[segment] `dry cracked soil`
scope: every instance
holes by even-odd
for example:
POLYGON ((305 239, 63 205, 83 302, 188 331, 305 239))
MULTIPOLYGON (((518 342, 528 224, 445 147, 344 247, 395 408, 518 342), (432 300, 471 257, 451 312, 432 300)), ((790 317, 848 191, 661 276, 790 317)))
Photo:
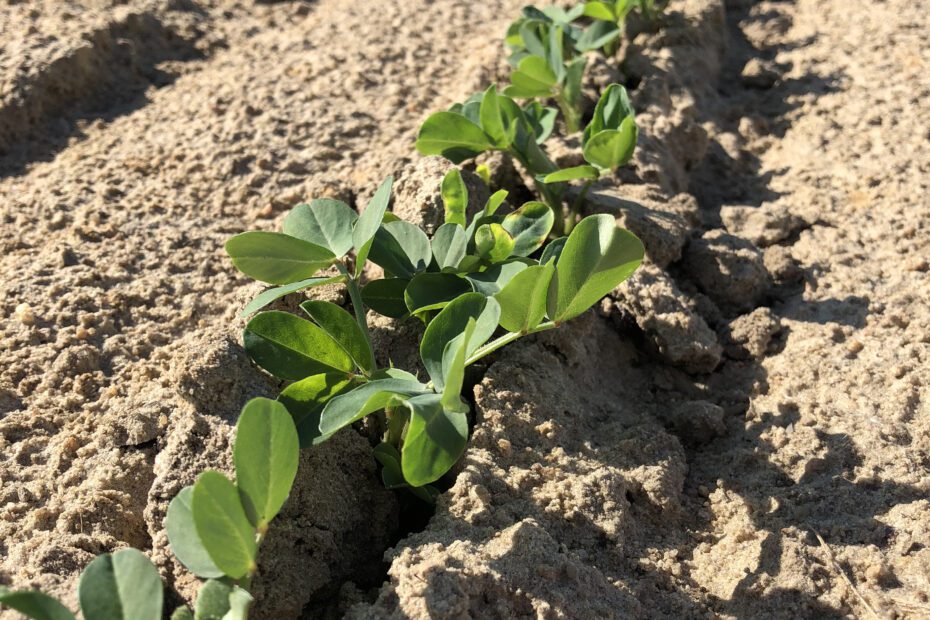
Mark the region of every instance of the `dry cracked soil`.
MULTIPOLYGON (((673 0, 658 29, 632 22, 618 61, 593 59, 585 96, 614 80, 630 86, 642 134, 633 165, 594 187, 586 209, 613 214, 647 245, 645 266, 595 309, 562 329, 515 342, 473 374, 474 426, 468 450, 432 513, 382 488, 364 429, 348 429, 302 456, 298 484, 261 551, 255 618, 926 618, 930 616, 930 43, 927 7, 903 0, 673 0)), ((191 599, 197 583, 171 556, 162 524, 168 500, 205 468, 230 469, 229 442, 240 406, 253 395, 275 395, 281 387, 250 365, 241 348, 239 309, 258 290, 233 271, 221 248, 226 237, 245 229, 275 229, 288 208, 310 197, 331 196, 362 206, 385 174, 397 176, 394 211, 429 226, 436 222, 439 180, 449 164, 414 153, 413 138, 422 118, 506 75, 501 35, 523 0, 334 0, 263 2, 244 0, 5 0, 0 12, 0 584, 47 589, 74 607, 76 577, 94 555, 128 545, 147 551, 162 573, 172 604, 191 599)), ((379 357, 416 365, 416 326, 371 317, 379 357)), ((500 156, 489 159, 495 185, 526 196, 525 180, 500 156)), ((566 166, 579 159, 577 140, 559 137, 552 152, 566 166)), ((343 290, 316 293, 344 302, 343 290)))

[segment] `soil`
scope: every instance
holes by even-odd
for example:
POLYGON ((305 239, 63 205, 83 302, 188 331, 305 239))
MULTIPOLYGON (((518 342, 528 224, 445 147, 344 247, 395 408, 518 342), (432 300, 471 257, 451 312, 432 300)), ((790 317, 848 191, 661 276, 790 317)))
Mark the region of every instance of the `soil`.
MULTIPOLYGON (((622 64, 597 60, 586 93, 612 80, 630 85, 642 135, 634 164, 593 189, 588 211, 612 213, 646 243, 648 263, 597 308, 561 329, 521 340, 498 353, 474 375, 475 424, 469 448, 430 518, 381 486, 363 429, 349 429, 303 455, 298 484, 262 549, 255 618, 630 617, 930 618, 930 86, 927 12, 914 2, 676 0, 657 31, 632 21, 622 64)), ((239 344, 241 306, 260 289, 233 271, 221 248, 226 237, 246 229, 275 229, 288 208, 308 198, 331 196, 361 208, 385 174, 399 179, 394 211, 432 225, 444 163, 415 155, 412 139, 422 118, 504 76, 501 34, 523 0, 245 2, 230 0, 44 0, 0 6, 0 561, 0 584, 49 590, 73 607, 78 572, 98 553, 129 545, 148 551, 165 578, 172 604, 192 599, 197 583, 171 556, 162 524, 168 501, 203 469, 230 467, 229 441, 242 403, 281 388, 250 364, 239 344)), ((415 368, 417 327, 380 318, 372 325, 380 359, 415 368)), ((518 170, 501 157, 491 158, 494 182, 526 196, 518 170)), ((557 149, 560 162, 577 158, 577 145, 565 138, 557 149)), ((317 294, 345 301, 335 287, 317 294)))

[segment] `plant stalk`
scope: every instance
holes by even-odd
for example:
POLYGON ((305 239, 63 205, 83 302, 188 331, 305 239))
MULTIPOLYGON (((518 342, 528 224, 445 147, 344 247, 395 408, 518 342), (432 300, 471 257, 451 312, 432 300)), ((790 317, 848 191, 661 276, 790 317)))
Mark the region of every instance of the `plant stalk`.
POLYGON ((470 365, 509 343, 514 341, 523 336, 532 334, 552 329, 558 326, 557 322, 547 321, 525 332, 512 332, 498 338, 478 348, 465 362, 466 366, 470 365))
MULTIPOLYGON (((342 263, 338 263, 338 269, 346 278, 346 284, 357 322, 362 330, 370 348, 374 348, 373 347, 367 320, 367 310, 362 299, 357 280, 350 275, 346 265, 342 263)), ((364 369, 361 370, 367 377, 368 375, 364 369)), ((377 371, 377 368, 372 369, 377 371)))

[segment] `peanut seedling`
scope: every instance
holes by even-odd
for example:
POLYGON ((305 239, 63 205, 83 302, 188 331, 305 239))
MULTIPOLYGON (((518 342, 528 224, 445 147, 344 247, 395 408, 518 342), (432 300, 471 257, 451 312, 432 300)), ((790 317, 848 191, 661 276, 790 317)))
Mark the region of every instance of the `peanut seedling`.
MULTIPOLYGON (((171 616, 172 620, 246 620, 252 599, 247 590, 256 568, 257 551, 271 521, 287 499, 297 470, 299 447, 296 428, 286 408, 280 402, 257 397, 245 405, 238 422, 234 453, 236 481, 232 482, 219 472, 208 471, 201 474, 194 485, 184 488, 169 504, 165 525, 172 550, 180 562, 194 574, 208 580, 200 587, 193 611, 185 606, 177 608, 171 616)), ((148 558, 137 549, 128 548, 98 556, 83 570, 78 587, 79 607, 84 620, 162 620, 164 602, 163 585, 157 570, 148 558)), ((34 620, 75 620, 74 614, 57 600, 39 591, 13 591, 0 587, 0 605, 13 609, 34 620)))
POLYGON ((548 7, 543 11, 527 6, 522 18, 513 23, 508 30, 506 41, 512 52, 508 62, 515 67, 510 77, 511 83, 503 91, 505 95, 519 99, 553 99, 562 112, 568 134, 580 130, 582 94, 581 90, 586 60, 585 56, 577 54, 577 41, 579 30, 570 25, 571 20, 579 14, 578 10, 568 13, 557 7, 548 7))
POLYGON ((461 398, 466 367, 521 336, 551 329, 585 311, 635 270, 643 258, 643 244, 606 214, 583 219, 568 236, 545 244, 556 218, 546 204, 530 202, 508 214, 500 212, 507 193, 499 190, 469 222, 466 215, 467 191, 457 169, 442 179, 445 221, 430 239, 421 229, 386 212, 392 179, 385 180, 362 215, 356 218, 349 207, 335 201, 316 201, 296 207, 284 220, 284 233, 247 232, 230 239, 226 247, 236 266, 248 276, 281 286, 259 296, 262 304, 285 291, 312 286, 326 280, 346 284, 354 314, 326 301, 310 300, 299 305, 308 318, 270 310, 255 315, 246 326, 242 342, 254 362, 277 378, 289 381, 278 397, 293 417, 303 448, 320 443, 341 429, 372 415, 381 442, 375 449, 386 487, 406 489, 427 500, 437 493, 430 487, 454 465, 466 448, 468 404, 461 398), (377 366, 367 323, 368 308, 387 316, 422 320, 427 325, 418 349, 428 381, 399 368, 377 366), (362 284, 364 263, 369 260, 381 266, 386 276, 362 284), (334 266, 340 275, 330 278, 316 275, 317 271, 334 266))

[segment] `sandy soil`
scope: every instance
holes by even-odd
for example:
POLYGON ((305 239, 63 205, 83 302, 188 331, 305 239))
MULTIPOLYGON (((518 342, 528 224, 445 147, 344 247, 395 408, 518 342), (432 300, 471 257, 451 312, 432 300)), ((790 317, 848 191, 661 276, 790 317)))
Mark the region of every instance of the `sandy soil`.
MULTIPOLYGON (((914 2, 674 0, 663 30, 637 34, 621 65, 599 62, 590 86, 616 79, 631 84, 643 135, 634 166, 597 188, 589 209, 613 213, 646 242, 649 263, 600 307, 567 327, 508 347, 476 374, 474 436, 460 470, 429 520, 411 522, 409 506, 381 488, 365 434, 351 429, 303 456, 298 486, 263 548, 256 617, 320 617, 929 617, 930 613, 930 83, 927 14, 914 2)), ((0 557, 0 583, 44 588, 72 602, 75 577, 95 554, 127 544, 151 552, 177 602, 193 594, 194 581, 171 559, 161 521, 169 499, 206 467, 228 468, 230 431, 243 401, 279 388, 250 365, 238 344, 238 310, 255 289, 233 272, 220 247, 227 236, 247 228, 274 228, 287 208, 308 197, 330 195, 361 205, 384 174, 399 176, 395 210, 429 219, 444 164, 415 156, 412 139, 422 117, 502 76, 500 34, 522 1, 299 2, 46 0, 0 6, 0 557)), ((383 356, 411 358, 416 328, 379 319, 374 330, 383 356)), ((519 192, 521 181, 498 157, 495 180, 519 192)), ((558 157, 570 163, 578 149, 566 139, 558 157)))

